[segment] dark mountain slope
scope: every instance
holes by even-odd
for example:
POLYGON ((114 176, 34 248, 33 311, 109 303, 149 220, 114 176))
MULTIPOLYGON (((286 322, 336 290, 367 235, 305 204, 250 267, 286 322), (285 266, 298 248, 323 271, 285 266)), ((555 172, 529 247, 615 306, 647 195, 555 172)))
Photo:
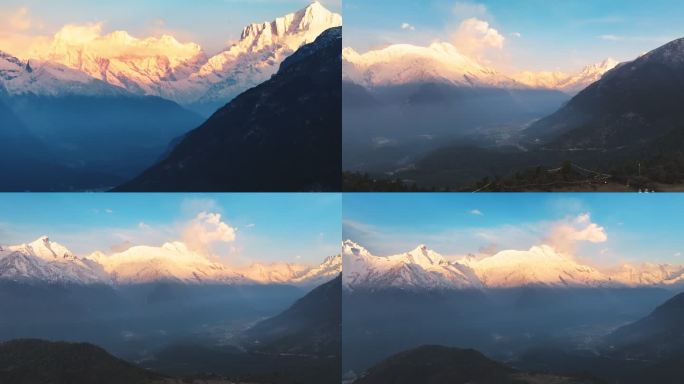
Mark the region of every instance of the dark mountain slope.
POLYGON ((684 39, 678 39, 648 53, 631 62, 624 63, 605 74, 602 79, 591 85, 577 95, 560 110, 532 125, 525 133, 531 139, 538 139, 554 148, 611 149, 627 147, 638 147, 655 139, 671 131, 684 129, 684 111, 681 101, 684 97, 684 39))
POLYGON ((260 322, 246 332, 250 349, 275 353, 282 353, 331 356, 340 354, 341 338, 341 275, 336 278, 316 288, 300 299, 289 308, 278 315, 260 322))
POLYGON ((650 315, 638 321, 620 328, 607 337, 607 341, 616 354, 627 357, 652 360, 677 356, 684 357, 684 293, 680 293, 655 309, 650 315))
POLYGON ((581 384, 600 383, 596 380, 591 378, 577 378, 553 375, 524 373, 517 371, 502 364, 489 359, 475 350, 454 348, 439 346, 423 346, 392 356, 369 370, 365 376, 354 382, 360 384, 412 384, 416 383, 435 384, 449 383, 454 384, 501 384, 550 383, 581 384))
POLYGON ((277 191, 340 190, 341 186, 341 28, 333 28, 320 35, 315 42, 301 48, 282 63, 279 72, 266 82, 243 93, 217 112, 204 124, 188 134, 166 159, 146 171, 141 176, 117 189, 123 191, 277 191))
POLYGON ((90 344, 81 343, 77 344, 34 340, 17 340, 0 343, 0 382, 18 384, 90 384, 94 383, 109 384, 145 384, 164 381, 163 376, 152 373, 116 358, 100 348, 90 344))

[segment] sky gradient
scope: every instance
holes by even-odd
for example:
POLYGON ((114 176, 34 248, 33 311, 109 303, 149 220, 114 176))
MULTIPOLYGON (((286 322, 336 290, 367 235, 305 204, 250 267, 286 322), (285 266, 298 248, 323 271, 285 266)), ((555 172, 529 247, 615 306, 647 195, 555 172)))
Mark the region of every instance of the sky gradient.
POLYGON ((684 24, 680 22, 684 10, 684 3, 668 0, 641 1, 637 0, 567 0, 559 1, 537 0, 491 0, 469 1, 439 0, 379 0, 373 1, 347 0, 342 4, 345 23, 345 46, 350 46, 361 52, 393 43, 406 43, 426 45, 436 40, 451 42, 464 19, 474 18, 488 23, 492 33, 496 33, 504 39, 502 47, 480 52, 499 69, 511 71, 530 70, 555 70, 572 71, 611 57, 620 61, 630 60, 667 42, 684 36, 684 24))
MULTIPOLYGON (((158 37, 162 34, 170 34, 183 43, 194 42, 200 44, 208 54, 216 53, 227 46, 228 42, 239 38, 243 28, 250 23, 269 21, 307 6, 312 0, 204 0, 200 1, 178 0, 108 0, 100 1, 78 0, 47 1, 31 0, 4 0, 0 6, 0 18, 4 21, 0 27, 0 49, 3 49, 2 41, 12 35, 41 36, 50 36, 67 24, 103 23, 103 33, 109 33, 116 30, 125 30, 135 37, 142 38, 151 36, 158 37)), ((332 11, 340 13, 340 0, 321 0, 320 2, 332 11)))
POLYGON ((385 255, 405 252, 422 243, 445 255, 456 256, 487 253, 508 249, 525 250, 534 245, 547 244, 551 241, 557 228, 567 226, 583 229, 592 223, 608 237, 605 241, 578 241, 574 253, 580 260, 599 266, 608 266, 625 262, 660 262, 684 264, 684 240, 679 223, 684 215, 684 198, 678 194, 523 194, 507 193, 503 194, 346 194, 343 198, 343 238, 354 240, 376 254, 385 255), (577 225, 578 217, 590 220, 577 225))
POLYGON ((214 254, 228 264, 240 266, 256 262, 273 262, 278 261, 319 264, 325 257, 339 253, 341 238, 341 198, 339 194, 160 194, 43 194, 20 193, 0 195, 0 244, 10 245, 33 241, 44 234, 66 246, 81 257, 97 250, 109 253, 112 248, 123 244, 159 246, 165 242, 181 240, 188 225, 201 212, 221 214, 221 220, 235 230, 235 240, 221 244, 215 244, 214 254))

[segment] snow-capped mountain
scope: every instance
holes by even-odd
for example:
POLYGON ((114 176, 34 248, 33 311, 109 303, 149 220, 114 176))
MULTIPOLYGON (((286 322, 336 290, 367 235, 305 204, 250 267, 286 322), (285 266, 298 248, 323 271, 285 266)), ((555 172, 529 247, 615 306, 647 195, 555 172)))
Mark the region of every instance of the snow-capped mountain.
POLYGON ((507 250, 482 258, 467 257, 457 261, 451 261, 422 245, 409 252, 390 256, 375 256, 366 249, 350 240, 346 240, 342 245, 343 251, 343 284, 346 290, 394 288, 415 289, 454 289, 509 288, 531 286, 591 288, 604 287, 677 286, 684 283, 684 266, 649 264, 635 266, 631 265, 624 265, 614 269, 601 270, 578 262, 570 256, 547 245, 534 246, 525 251, 507 250))
MULTIPOLYGON (((137 95, 159 96, 186 106, 192 106, 212 112, 242 92, 267 80, 276 72, 281 62, 300 47, 315 40, 324 30, 342 25, 341 16, 328 10, 317 1, 303 9, 268 22, 252 24, 244 28, 240 38, 225 50, 209 58, 201 47, 194 43, 182 43, 171 36, 136 38, 124 31, 116 31, 103 35, 99 24, 81 26, 67 25, 55 34, 47 47, 33 53, 34 58, 28 61, 34 70, 39 68, 51 74, 50 81, 63 80, 64 84, 42 84, 47 80, 23 74, 26 63, 8 55, 0 54, 0 79, 13 79, 21 77, 26 79, 13 81, 6 87, 12 93, 25 93, 30 92, 53 95, 59 93, 60 89, 71 90, 79 85, 109 84, 111 88, 137 95)), ((102 88, 103 92, 112 92, 107 88, 102 88)))
POLYGON ((626 264, 614 269, 609 272, 613 279, 629 286, 650 286, 673 285, 678 285, 684 282, 684 266, 667 264, 644 263, 639 265, 626 264))
POLYGON ((513 76, 515 80, 532 88, 553 89, 560 90, 571 94, 575 94, 598 80, 607 72, 616 67, 619 63, 611 58, 609 58, 601 62, 586 66, 578 73, 567 73, 558 71, 552 72, 548 71, 536 72, 527 71, 519 73, 513 76))
POLYGON ((124 251, 106 255, 100 252, 93 253, 87 258, 100 264, 111 277, 114 282, 119 284, 146 283, 158 281, 177 281, 187 283, 232 283, 247 282, 243 276, 228 269, 220 263, 213 261, 197 252, 190 249, 182 242, 164 243, 161 247, 143 246, 134 246, 124 251))
POLYGON ((617 66, 618 62, 610 58, 598 63, 587 66, 577 73, 571 73, 546 71, 536 72, 526 71, 508 76, 462 53, 452 43, 436 42, 426 47, 404 44, 396 44, 361 54, 348 47, 343 50, 343 77, 347 80, 368 87, 409 84, 407 83, 434 82, 452 84, 458 86, 479 86, 503 88, 519 88, 552 89, 572 93, 577 93, 602 77, 602 75, 617 66))
POLYGON ((297 283, 311 285, 319 285, 332 279, 342 273, 342 259, 341 255, 328 256, 319 266, 309 268, 303 273, 292 279, 292 282, 297 283))
POLYGON ((12 246, 0 247, 0 280, 23 281, 38 281, 54 283, 67 283, 84 284, 107 283, 107 276, 99 265, 88 260, 77 257, 65 247, 58 243, 51 241, 46 235, 30 243, 12 246))
POLYGON ((401 254, 389 256, 374 256, 366 249, 352 241, 348 240, 343 243, 343 286, 347 289, 380 289, 384 288, 437 289, 477 289, 482 287, 478 278, 470 268, 459 263, 449 261, 437 253, 422 245, 411 251, 401 254))
POLYGON ((52 42, 47 49, 35 53, 36 58, 63 65, 81 72, 91 77, 125 89, 135 94, 160 95, 160 84, 172 80, 185 78, 199 69, 201 63, 206 62, 206 56, 199 45, 192 43, 182 44, 172 37, 167 35, 157 38, 138 39, 130 35, 125 31, 115 31, 106 35, 101 35, 101 24, 83 26, 67 25, 54 35, 52 42))
POLYGON ((30 243, 8 246, 0 246, 0 280, 87 284, 137 284, 163 281, 193 284, 289 284, 306 286, 315 285, 332 279, 341 272, 341 259, 339 255, 328 257, 318 266, 278 263, 268 265, 255 264, 247 268, 235 269, 190 248, 183 242, 170 242, 158 247, 150 246, 134 246, 122 251, 109 254, 95 252, 84 258, 76 256, 64 246, 50 240, 46 235, 30 243))
POLYGON ((238 269, 239 273, 252 280, 261 283, 285 283, 307 285, 318 285, 332 279, 342 272, 341 265, 341 255, 328 256, 319 266, 308 266, 299 264, 287 263, 274 263, 270 264, 256 263, 242 269, 238 269))
POLYGON ((84 96, 122 95, 127 93, 124 89, 116 87, 94 78, 87 74, 58 63, 40 60, 29 60, 25 62, 4 52, 0 52, 0 83, 10 95, 15 94, 25 94, 30 93, 43 96, 79 95, 84 96))
POLYGON ((464 86, 519 87, 525 87, 512 79, 492 69, 461 53, 456 47, 449 43, 436 42, 427 47, 404 44, 395 44, 379 50, 374 50, 361 54, 348 47, 343 50, 343 79, 368 87, 424 82, 436 82, 464 86))
MULTIPOLYGON (((240 40, 236 42, 226 50, 210 58, 197 73, 193 74, 183 86, 189 89, 200 89, 199 93, 183 95, 182 99, 175 99, 182 103, 217 103, 224 104, 246 89, 261 83, 276 73, 281 62, 303 45, 311 43, 324 31, 342 25, 342 17, 338 14, 331 12, 316 1, 303 9, 268 22, 250 25, 243 29, 240 40)), ((165 97, 169 97, 173 99, 173 95, 161 95, 165 97)))
POLYGON ((581 265, 568 256, 557 251, 549 246, 543 245, 533 247, 526 251, 507 250, 474 262, 469 263, 484 285, 488 287, 505 288, 535 285, 566 287, 594 287, 607 286, 613 284, 610 278, 592 267, 581 265))

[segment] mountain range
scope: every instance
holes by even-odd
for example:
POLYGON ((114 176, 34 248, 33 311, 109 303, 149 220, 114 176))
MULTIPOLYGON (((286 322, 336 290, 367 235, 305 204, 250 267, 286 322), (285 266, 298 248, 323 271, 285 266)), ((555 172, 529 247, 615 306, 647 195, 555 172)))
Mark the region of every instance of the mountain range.
MULTIPOLYGON (((198 167, 189 173, 213 172, 213 178, 203 174, 195 180, 171 180, 185 188, 171 186, 171 181, 156 181, 156 189, 189 190, 339 190, 339 152, 340 96, 338 63, 329 62, 332 67, 311 68, 321 62, 320 55, 308 55, 306 48, 297 57, 307 56, 309 60, 287 59, 311 44, 327 30, 341 25, 341 17, 315 2, 303 9, 268 22, 252 24, 244 28, 241 38, 213 57, 207 57, 201 47, 193 43, 181 43, 171 36, 136 38, 121 30, 104 35, 99 24, 65 26, 48 43, 35 47, 31 57, 21 59, 0 51, 0 119, 12 129, 0 135, 17 144, 0 155, 16 165, 3 172, 0 189, 7 191, 95 191, 110 190, 127 182, 165 160, 177 165, 192 156, 198 167), (250 93, 202 125, 206 118, 237 96, 264 82, 270 83, 250 93), (233 146, 227 149, 215 140, 217 134, 233 146), (215 145, 214 151, 206 151, 209 145, 215 145), (282 164, 283 169, 275 169, 274 164, 282 164), (295 117, 284 117, 285 110, 295 117), (261 107, 253 111, 254 102, 261 107)), ((153 181, 149 179, 146 184, 151 190, 153 181)))
POLYGON ((453 44, 442 42, 436 42, 426 47, 407 44, 394 44, 381 49, 373 50, 361 54, 349 47, 343 49, 343 71, 345 80, 370 88, 382 86, 394 86, 415 83, 442 83, 465 87, 485 87, 515 89, 552 89, 574 94, 601 78, 604 73, 615 67, 618 63, 612 59, 607 59, 601 62, 587 66, 577 73, 543 71, 539 72, 526 71, 508 75, 500 72, 459 51, 453 44))
POLYGON ((679 287, 684 276, 684 266, 661 264, 623 265, 617 268, 602 270, 580 263, 571 256, 548 245, 534 246, 527 251, 505 250, 483 258, 466 257, 459 260, 450 260, 422 245, 406 253, 388 256, 375 256, 366 249, 350 240, 343 242, 342 260, 344 273, 343 284, 346 290, 373 290, 395 288, 413 290, 472 290, 525 287, 576 288, 663 287, 679 287))
POLYGON ((678 39, 640 56, 633 61, 621 64, 581 92, 555 113, 531 125, 526 131, 527 135, 546 146, 559 149, 588 150, 613 150, 645 146, 666 135, 671 135, 679 131, 682 118, 681 110, 676 102, 682 95, 681 86, 684 82, 684 39, 678 39))
POLYGON ((303 46, 282 62, 277 73, 267 81, 245 92, 220 109, 202 125, 185 135, 165 158, 131 181, 116 189, 122 191, 339 191, 341 187, 340 173, 341 163, 341 72, 340 52, 342 44, 342 27, 325 30, 314 42, 303 46))
POLYGON ((310 266, 280 263, 271 265, 255 264, 240 268, 231 268, 197 251, 191 249, 182 242, 167 243, 159 247, 143 246, 134 246, 120 252, 115 252, 108 255, 101 252, 95 252, 85 257, 78 257, 62 245, 44 236, 31 243, 9 246, 0 246, 0 280, 33 283, 50 283, 88 285, 97 284, 113 285, 142 284, 156 282, 161 282, 195 284, 290 284, 304 286, 313 286, 331 279, 340 273, 341 260, 339 256, 328 257, 320 266, 310 266))
POLYGON ((245 90, 266 80, 275 73, 280 63, 301 46, 311 42, 325 30, 342 24, 341 15, 330 12, 318 2, 314 2, 305 8, 272 21, 252 24, 244 28, 239 39, 224 50, 210 57, 196 43, 181 43, 171 36, 137 38, 121 30, 102 35, 100 23, 82 26, 68 25, 55 34, 47 46, 36 51, 26 61, 0 55, 0 77, 12 94, 28 93, 58 95, 67 92, 98 94, 114 92, 165 98, 208 115, 245 90), (24 75, 17 67, 31 68, 36 75, 24 75))

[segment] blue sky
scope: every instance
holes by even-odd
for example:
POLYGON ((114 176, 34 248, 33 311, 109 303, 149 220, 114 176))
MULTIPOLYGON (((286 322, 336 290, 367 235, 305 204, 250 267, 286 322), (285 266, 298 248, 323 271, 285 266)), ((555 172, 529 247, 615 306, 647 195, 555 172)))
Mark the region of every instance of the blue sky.
POLYGON ((345 44, 361 51, 401 42, 426 45, 435 40, 450 41, 463 20, 473 17, 486 22, 505 39, 502 49, 488 56, 498 67, 522 70, 570 70, 611 57, 618 60, 629 60, 666 42, 684 36, 684 23, 680 22, 684 11, 684 2, 668 0, 566 0, 560 1, 538 0, 491 0, 469 1, 443 0, 374 0, 345 0, 343 4, 345 23, 345 44), (402 29, 404 23, 409 25, 402 29))
POLYGON ((580 260, 604 266, 625 262, 653 261, 684 264, 684 239, 680 225, 684 212, 684 197, 679 194, 506 194, 346 194, 343 198, 343 238, 350 238, 379 255, 405 252, 423 243, 445 255, 483 254, 494 250, 515 249, 522 250, 534 245, 549 243, 558 227, 567 225, 581 230, 592 223, 607 235, 607 240, 594 243, 586 241, 575 244, 575 254, 580 260), (578 224, 577 218, 589 214, 589 221, 578 224))
POLYGON ((237 230, 234 242, 217 245, 216 254, 229 264, 242 265, 257 261, 281 261, 317 264, 327 256, 339 253, 341 226, 341 198, 338 194, 73 194, 0 194, 0 244, 16 244, 34 240, 44 234, 82 256, 97 250, 108 252, 113 247, 128 241, 136 245, 160 246, 165 241, 181 240, 184 229, 200 212, 219 213, 226 224, 237 230))
MULTIPOLYGON (((172 35, 182 42, 197 42, 209 52, 216 52, 226 45, 227 41, 239 38, 242 28, 250 23, 268 21, 305 7, 312 1, 308 0, 203 0, 199 1, 181 0, 65 0, 55 1, 33 0, 3 0, 0 6, 0 16, 8 17, 24 7, 28 10, 24 18, 31 21, 30 28, 21 32, 36 35, 52 35, 66 24, 104 23, 103 33, 115 30, 125 30, 137 37, 146 37, 164 32, 172 35)), ((331 11, 340 12, 340 0, 320 0, 331 11)), ((6 26, 0 26, 0 38, 4 30, 6 26)))

